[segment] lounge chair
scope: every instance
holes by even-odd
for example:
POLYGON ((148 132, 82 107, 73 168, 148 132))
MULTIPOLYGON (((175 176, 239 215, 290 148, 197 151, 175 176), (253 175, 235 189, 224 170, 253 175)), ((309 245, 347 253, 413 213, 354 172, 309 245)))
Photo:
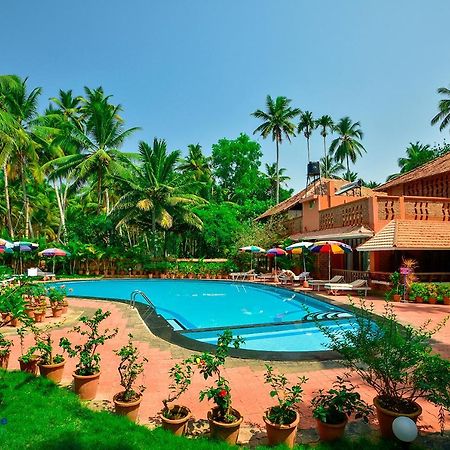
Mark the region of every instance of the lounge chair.
POLYGON ((283 270, 278 276, 278 278, 282 283, 286 283, 298 281, 302 282, 308 279, 310 274, 310 272, 303 272, 299 275, 295 275, 292 271, 288 270, 283 270))
POLYGON ((256 270, 252 269, 246 272, 236 272, 230 273, 230 275, 233 281, 244 280, 245 280, 250 277, 255 275, 255 271, 256 270))
POLYGON ((350 283, 328 283, 323 286, 330 293, 334 295, 338 295, 343 291, 351 291, 364 292, 364 295, 367 296, 367 291, 372 290, 368 285, 366 280, 359 279, 354 281, 350 283))
POLYGON ((44 281, 54 279, 56 279, 56 275, 54 273, 50 272, 46 272, 42 271, 38 268, 29 268, 26 274, 30 277, 40 277, 44 279, 44 281))
POLYGON ((342 275, 337 275, 328 280, 310 280, 308 281, 310 286, 314 288, 314 286, 316 286, 318 291, 319 291, 321 287, 327 284, 334 283, 339 283, 343 282, 344 278, 342 275))

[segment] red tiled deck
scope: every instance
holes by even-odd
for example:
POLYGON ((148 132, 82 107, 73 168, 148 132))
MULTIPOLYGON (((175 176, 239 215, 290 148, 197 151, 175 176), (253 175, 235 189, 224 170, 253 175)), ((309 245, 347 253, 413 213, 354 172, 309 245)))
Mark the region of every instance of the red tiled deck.
MULTIPOLYGON (((119 378, 117 370, 118 357, 112 352, 126 342, 128 333, 134 333, 136 345, 149 360, 141 381, 147 386, 141 407, 139 421, 143 424, 150 422, 156 416, 162 405, 161 401, 167 393, 169 381, 167 373, 174 363, 191 353, 157 338, 145 329, 137 313, 121 303, 78 299, 71 301, 74 309, 91 313, 98 307, 110 310, 112 315, 107 319, 109 328, 118 327, 120 331, 115 338, 109 341, 99 350, 102 356, 100 384, 97 399, 111 401, 114 394, 120 391, 119 378)), ((234 359, 230 359, 223 373, 230 382, 233 398, 233 406, 243 413, 245 422, 263 426, 262 416, 265 409, 273 403, 269 395, 269 389, 264 383, 264 362, 234 359)), ((301 406, 302 416, 300 428, 305 429, 315 427, 309 404, 313 392, 320 388, 328 388, 337 376, 344 373, 344 369, 334 362, 273 362, 273 366, 286 374, 293 382, 298 376, 305 375, 310 379, 305 386, 304 402, 301 406)), ((428 318, 438 322, 450 313, 450 306, 414 304, 395 304, 394 308, 402 322, 418 325, 428 318)), ((206 402, 198 402, 198 392, 207 385, 201 376, 196 375, 188 392, 180 399, 180 403, 190 407, 196 419, 204 419, 211 405, 206 402)), ((419 425, 423 431, 438 431, 437 408, 422 400, 423 415, 419 425)), ((450 357, 450 326, 448 325, 435 335, 434 348, 446 357, 450 357)), ((18 369, 17 358, 20 354, 20 346, 16 335, 10 361, 10 369, 18 369)), ((66 366, 63 383, 69 384, 72 380, 71 373, 75 367, 75 360, 69 359, 66 366)), ((374 397, 373 390, 360 383, 355 377, 354 381, 360 385, 359 391, 368 402, 374 397)), ((77 334, 67 334, 68 327, 52 332, 56 343, 63 334, 76 342, 78 338, 77 334)), ((375 310, 379 312, 383 310, 384 301, 373 299, 375 310)), ((347 296, 332 296, 333 301, 348 303, 347 296)), ((26 345, 32 342, 31 336, 27 336, 26 345)), ((447 416, 447 430, 450 423, 447 416)))

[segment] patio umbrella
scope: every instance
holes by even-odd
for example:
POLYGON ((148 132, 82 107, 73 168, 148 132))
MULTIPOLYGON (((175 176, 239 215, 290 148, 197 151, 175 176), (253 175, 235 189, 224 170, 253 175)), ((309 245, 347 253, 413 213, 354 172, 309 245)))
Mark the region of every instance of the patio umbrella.
POLYGON ((13 253, 13 247, 14 247, 13 243, 10 242, 4 239, 0 238, 0 253, 13 253))
POLYGON ((310 251, 316 253, 328 253, 329 257, 328 258, 328 264, 329 280, 331 277, 331 254, 337 254, 352 253, 352 247, 342 242, 338 241, 316 241, 309 249, 310 251))
POLYGON ((30 252, 36 250, 39 246, 39 244, 26 241, 15 241, 13 244, 13 250, 19 253, 20 274, 21 273, 23 272, 21 253, 24 252, 30 252))
POLYGON ((58 256, 62 257, 71 256, 70 252, 68 252, 62 249, 56 248, 48 248, 38 253, 39 256, 48 257, 53 257, 53 274, 55 270, 55 257, 58 256))
POLYGON ((306 271, 306 267, 304 255, 304 250, 306 249, 310 249, 308 248, 314 244, 311 242, 303 241, 301 242, 295 243, 288 246, 284 249, 289 252, 287 253, 296 254, 302 254, 303 264, 303 269, 305 273, 306 271))
POLYGON ((14 253, 13 249, 9 247, 4 246, 0 246, 0 254, 6 253, 4 254, 10 254, 14 253))
POLYGON ((251 253, 251 268, 252 270, 253 254, 256 253, 264 253, 266 250, 258 246, 250 245, 252 246, 247 246, 239 248, 240 253, 241 252, 244 252, 251 253))
POLYGON ((277 267, 277 263, 276 265, 277 257, 278 256, 284 256, 288 253, 285 250, 279 247, 277 247, 267 250, 266 255, 269 257, 274 257, 274 261, 275 273, 276 275, 277 267))

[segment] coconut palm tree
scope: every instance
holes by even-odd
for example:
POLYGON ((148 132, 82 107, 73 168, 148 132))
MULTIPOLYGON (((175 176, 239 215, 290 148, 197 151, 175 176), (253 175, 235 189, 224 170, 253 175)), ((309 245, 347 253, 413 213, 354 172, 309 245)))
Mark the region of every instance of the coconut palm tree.
POLYGON ((447 97, 440 100, 438 106, 439 112, 431 119, 431 124, 434 125, 440 122, 439 128, 441 132, 442 131, 449 126, 450 122, 450 88, 441 87, 436 91, 440 94, 447 97))
POLYGON ((342 163, 336 161, 329 155, 320 159, 320 165, 321 173, 324 178, 330 178, 332 179, 341 178, 341 175, 338 175, 345 169, 342 163))
POLYGON ((351 171, 347 170, 347 171, 343 173, 341 177, 342 179, 347 181, 352 182, 356 181, 358 178, 358 173, 351 171))
POLYGON ((254 130, 253 134, 259 133, 264 139, 271 135, 276 144, 276 172, 277 176, 276 193, 276 202, 279 203, 279 189, 280 185, 279 176, 279 148, 284 137, 290 142, 292 136, 295 136, 295 126, 292 121, 301 113, 300 109, 290 107, 291 100, 283 96, 278 96, 274 101, 269 94, 266 99, 266 111, 258 110, 252 113, 252 116, 264 122, 254 130))
POLYGON ((326 138, 329 132, 332 132, 334 128, 334 123, 332 119, 329 115, 324 115, 316 120, 316 127, 319 128, 320 126, 320 133, 323 138, 324 156, 323 163, 324 161, 324 169, 322 173, 329 171, 327 165, 329 161, 328 156, 328 151, 326 143, 326 138))
POLYGON ((353 123, 349 117, 345 117, 340 120, 334 128, 334 131, 339 134, 339 137, 333 140, 330 147, 330 153, 334 156, 335 160, 342 163, 345 159, 346 163, 347 172, 350 173, 349 162, 350 161, 354 164, 358 156, 361 156, 365 149, 359 140, 363 138, 363 133, 360 127, 360 123, 358 122, 353 123))
POLYGON ((391 175, 387 177, 387 181, 388 181, 404 173, 406 173, 430 161, 439 156, 429 145, 424 145, 418 141, 415 143, 410 143, 406 149, 406 157, 402 157, 398 159, 398 165, 400 169, 400 172, 391 175))
POLYGON ((298 125, 298 132, 303 133, 307 141, 307 148, 308 164, 310 161, 310 137, 312 133, 316 126, 316 122, 313 117, 311 111, 305 111, 300 114, 300 121, 298 125))
POLYGON ((69 133, 64 133, 58 142, 63 148, 67 145, 77 145, 82 148, 82 152, 57 158, 51 163, 56 167, 52 174, 54 177, 66 174, 75 171, 79 185, 91 180, 95 183, 97 192, 97 211, 100 212, 105 200, 107 214, 109 210, 109 195, 105 187, 108 177, 123 170, 123 165, 126 161, 126 156, 119 149, 125 139, 140 128, 135 127, 123 130, 123 121, 120 117, 121 105, 112 105, 109 101, 111 96, 105 96, 102 87, 92 90, 85 86, 86 97, 83 101, 82 112, 85 125, 80 129, 73 124, 70 128, 69 133))
POLYGON ((265 164, 266 171, 264 175, 269 182, 271 195, 271 198, 274 199, 276 191, 277 179, 279 179, 280 186, 283 184, 287 185, 287 181, 289 181, 290 177, 284 174, 287 170, 284 168, 279 168, 278 174, 278 178, 277 177, 276 165, 275 163, 271 164, 265 164))
POLYGON ((146 230, 149 226, 154 237, 157 230, 157 226, 164 230, 172 228, 175 219, 194 228, 201 229, 202 223, 200 219, 193 211, 193 207, 207 203, 205 200, 193 194, 185 193, 191 191, 190 186, 186 184, 186 178, 179 172, 175 170, 180 158, 180 151, 167 152, 166 142, 155 138, 152 146, 143 141, 139 143, 139 165, 130 163, 128 167, 129 171, 114 177, 120 186, 122 194, 110 213, 119 218, 118 226, 129 223, 146 230))

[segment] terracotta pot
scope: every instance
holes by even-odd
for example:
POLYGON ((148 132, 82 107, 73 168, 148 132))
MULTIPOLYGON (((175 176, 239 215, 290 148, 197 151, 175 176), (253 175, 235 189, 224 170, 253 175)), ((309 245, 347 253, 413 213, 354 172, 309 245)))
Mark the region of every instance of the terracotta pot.
POLYGON ((423 303, 423 298, 421 297, 415 297, 415 302, 418 303, 423 303))
POLYGON ((51 380, 55 383, 58 384, 61 382, 64 370, 64 368, 66 361, 59 362, 61 363, 47 365, 43 364, 38 364, 40 375, 51 380))
POLYGON ((97 391, 100 376, 100 372, 93 375, 79 375, 73 372, 74 386, 74 392, 78 395, 81 400, 91 400, 95 398, 97 391))
POLYGON ((309 288, 310 286, 307 280, 304 280, 302 284, 303 288, 309 288))
POLYGON ((431 304, 436 304, 437 302, 437 298, 431 297, 428 299, 428 303, 431 304))
POLYGON ((14 327, 18 327, 22 324, 21 323, 18 318, 12 318, 10 324, 10 326, 14 327))
POLYGON ((191 417, 191 412, 188 407, 177 405, 173 405, 170 409, 181 415, 185 414, 184 417, 177 419, 170 419, 165 417, 161 413, 162 426, 164 429, 169 431, 175 435, 179 436, 183 436, 185 434, 188 421, 191 417))
POLYGON ((19 360, 20 370, 27 373, 37 376, 38 372, 38 365, 39 359, 37 358, 33 359, 26 363, 19 358, 19 360))
POLYGON ((295 442, 297 430, 298 423, 300 418, 298 413, 295 411, 296 416, 295 420, 291 424, 285 425, 280 425, 272 423, 266 416, 266 414, 262 417, 266 425, 267 436, 269 445, 272 446, 283 444, 289 448, 293 448, 295 442))
POLYGON ((393 301, 396 302, 400 302, 402 297, 400 294, 393 294, 393 301))
POLYGON ((53 317, 61 317, 62 315, 62 307, 58 306, 56 307, 52 307, 52 313, 53 317))
POLYGON ((232 414, 238 418, 235 422, 227 423, 219 422, 213 419, 214 413, 217 409, 217 407, 209 411, 207 415, 209 423, 210 431, 210 435, 212 438, 227 442, 230 445, 235 445, 237 441, 239 433, 240 426, 243 420, 243 418, 240 413, 236 410, 232 408, 232 414))
POLYGON ((346 425, 348 421, 346 418, 342 423, 336 424, 331 424, 325 423, 317 419, 317 430, 321 441, 334 441, 340 439, 344 434, 346 425))
POLYGON ((117 397, 123 392, 121 392, 114 395, 113 400, 115 407, 115 413, 120 415, 125 416, 132 421, 136 422, 138 416, 139 410, 140 405, 142 400, 142 396, 140 396, 138 400, 133 401, 129 402, 125 402, 117 400, 117 397))
POLYGON ((45 311, 37 312, 35 310, 34 317, 35 322, 43 322, 43 321, 45 317, 45 311))
POLYGON ((0 355, 0 368, 5 369, 9 368, 8 367, 9 360, 10 354, 10 352, 7 353, 2 355, 0 355))
POLYGON ((66 314, 68 311, 68 304, 63 304, 62 307, 62 314, 66 314))
POLYGON ((33 308, 25 308, 24 313, 25 311, 25 313, 28 317, 33 319, 35 315, 35 312, 33 308))
POLYGON ((450 297, 443 297, 443 301, 444 305, 450 305, 450 297))
POLYGON ((391 411, 382 407, 379 402, 379 398, 378 396, 373 399, 374 405, 376 409, 380 430, 381 436, 385 438, 394 438, 394 434, 392 430, 392 424, 396 417, 404 416, 409 418, 416 422, 418 417, 422 414, 422 409, 420 405, 414 402, 414 406, 417 408, 416 412, 407 414, 408 413, 399 413, 391 411))
POLYGON ((10 321, 11 320, 11 316, 10 313, 1 312, 3 313, 1 313, 2 321, 5 323, 10 321))

